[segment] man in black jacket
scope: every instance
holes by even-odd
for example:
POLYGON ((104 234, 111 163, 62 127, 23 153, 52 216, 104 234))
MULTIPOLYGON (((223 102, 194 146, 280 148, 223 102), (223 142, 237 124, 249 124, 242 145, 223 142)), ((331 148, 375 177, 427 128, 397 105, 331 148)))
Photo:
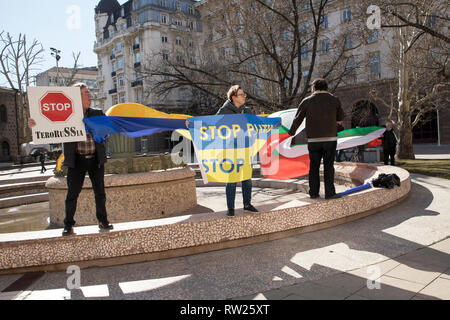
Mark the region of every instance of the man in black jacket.
MULTIPOLYGON (((106 208, 106 196, 104 188, 104 165, 107 160, 106 156, 105 145, 95 142, 89 133, 87 133, 87 140, 80 142, 71 142, 63 144, 64 160, 63 165, 68 166, 67 181, 68 189, 65 204, 65 214, 63 236, 67 236, 73 234, 73 227, 75 223, 74 217, 76 209, 78 197, 82 189, 86 173, 87 172, 90 178, 95 195, 96 211, 96 216, 99 222, 99 228, 105 230, 113 229, 113 226, 108 222, 106 208)), ((102 116, 105 114, 100 110, 90 108, 91 102, 91 94, 87 86, 83 83, 76 83, 73 87, 79 87, 81 91, 81 98, 85 118, 96 116, 102 116)), ((34 120, 30 118, 28 124, 30 128, 36 125, 34 120)))
POLYGON ((384 164, 387 165, 389 164, 389 157, 390 159, 390 164, 395 167, 395 158, 397 142, 397 139, 394 132, 391 122, 387 122, 386 125, 386 130, 382 136, 381 137, 381 138, 383 145, 384 164))
POLYGON ((319 171, 321 160, 323 157, 325 193, 325 198, 328 199, 340 198, 341 196, 336 194, 334 184, 334 161, 337 144, 337 124, 342 124, 344 113, 338 98, 326 91, 328 87, 327 83, 324 79, 318 78, 313 81, 312 86, 312 95, 304 99, 299 106, 292 125, 289 131, 289 135, 294 136, 298 128, 306 117, 306 133, 308 140, 308 148, 310 161, 309 180, 309 196, 314 199, 319 197, 320 183, 320 176, 319 171))

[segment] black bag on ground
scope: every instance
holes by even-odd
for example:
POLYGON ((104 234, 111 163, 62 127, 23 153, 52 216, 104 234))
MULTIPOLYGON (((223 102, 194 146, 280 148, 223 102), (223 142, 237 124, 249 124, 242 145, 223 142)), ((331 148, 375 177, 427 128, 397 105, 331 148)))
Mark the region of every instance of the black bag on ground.
POLYGON ((401 185, 400 180, 400 178, 395 174, 380 174, 377 178, 372 180, 372 183, 374 187, 382 187, 390 189, 394 188, 395 185, 399 186, 401 185))

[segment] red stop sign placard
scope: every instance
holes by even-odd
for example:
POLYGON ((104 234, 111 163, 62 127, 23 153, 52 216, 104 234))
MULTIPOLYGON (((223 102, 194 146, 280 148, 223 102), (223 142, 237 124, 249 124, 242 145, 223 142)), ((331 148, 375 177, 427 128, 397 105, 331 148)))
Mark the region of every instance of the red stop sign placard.
POLYGON ((53 122, 63 122, 67 120, 74 112, 73 103, 71 99, 61 92, 47 92, 39 101, 39 107, 40 113, 48 119, 53 122))

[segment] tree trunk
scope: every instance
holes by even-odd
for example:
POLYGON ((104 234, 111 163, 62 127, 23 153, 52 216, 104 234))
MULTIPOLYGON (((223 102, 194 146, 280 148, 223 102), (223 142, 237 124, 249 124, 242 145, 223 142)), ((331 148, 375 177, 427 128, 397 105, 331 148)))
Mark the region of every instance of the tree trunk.
POLYGON ((412 132, 411 117, 409 112, 405 112, 405 114, 402 114, 403 122, 399 132, 399 142, 398 146, 397 157, 401 159, 415 159, 412 141, 412 132))
POLYGON ((408 46, 406 39, 406 35, 403 34, 404 30, 399 31, 400 36, 399 47, 399 73, 398 104, 399 144, 397 154, 398 158, 405 159, 415 159, 412 142, 411 104, 409 97, 409 65, 407 48, 408 46))

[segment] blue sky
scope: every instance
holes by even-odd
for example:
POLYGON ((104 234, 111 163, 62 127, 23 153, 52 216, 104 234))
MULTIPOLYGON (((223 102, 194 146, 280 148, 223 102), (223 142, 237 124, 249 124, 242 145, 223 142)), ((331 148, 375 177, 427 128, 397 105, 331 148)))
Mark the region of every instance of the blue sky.
MULTIPOLYGON (((65 67, 69 67, 73 66, 72 52, 81 52, 79 63, 82 67, 97 66, 97 57, 93 52, 93 48, 95 40, 95 32, 94 9, 100 0, 0 0, 0 31, 8 32, 17 39, 19 33, 26 34, 28 43, 35 39, 41 42, 45 51, 43 55, 44 61, 37 67, 41 70, 32 73, 33 75, 46 70, 56 65, 55 58, 51 56, 50 46, 61 50, 61 58, 58 65, 65 67)), ((5 82, 4 78, 0 78, 0 86, 8 86, 5 82)), ((121 5, 127 1, 118 1, 121 5)))

